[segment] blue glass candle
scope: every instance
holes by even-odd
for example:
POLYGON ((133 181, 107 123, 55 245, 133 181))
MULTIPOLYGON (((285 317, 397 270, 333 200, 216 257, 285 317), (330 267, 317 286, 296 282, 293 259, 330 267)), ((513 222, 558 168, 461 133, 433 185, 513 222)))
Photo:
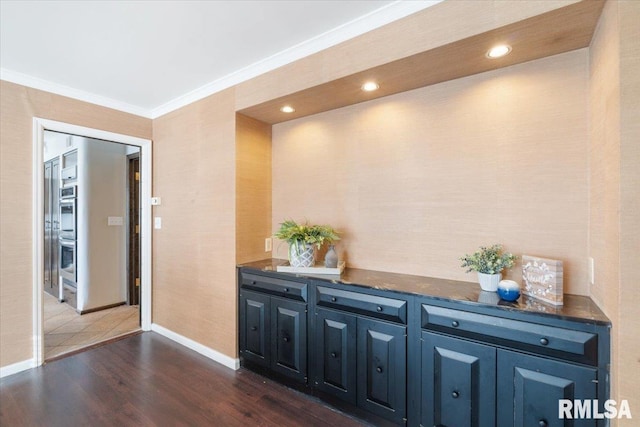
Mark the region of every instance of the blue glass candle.
POLYGON ((503 280, 499 282, 497 292, 501 299, 512 302, 517 300, 520 296, 520 285, 516 282, 512 280, 503 280))

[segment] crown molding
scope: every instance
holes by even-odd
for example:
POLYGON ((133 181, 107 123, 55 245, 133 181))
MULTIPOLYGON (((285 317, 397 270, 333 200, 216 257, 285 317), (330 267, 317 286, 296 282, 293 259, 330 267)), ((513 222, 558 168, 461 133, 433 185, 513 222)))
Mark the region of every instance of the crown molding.
POLYGON ((298 44, 214 81, 174 99, 152 110, 150 117, 154 119, 211 95, 260 75, 338 44, 442 2, 443 0, 406 1, 398 0, 315 37, 298 44))
POLYGON ((49 92, 98 105, 143 117, 154 119, 218 92, 275 69, 353 38, 442 2, 444 0, 426 0, 416 1, 398 0, 324 33, 211 82, 159 106, 151 109, 144 108, 56 83, 0 67, 0 79, 25 86, 49 92))
POLYGON ((0 68, 0 79, 13 83, 48 92, 101 106, 147 118, 151 118, 151 111, 140 107, 99 95, 77 89, 21 73, 3 68, 0 68))

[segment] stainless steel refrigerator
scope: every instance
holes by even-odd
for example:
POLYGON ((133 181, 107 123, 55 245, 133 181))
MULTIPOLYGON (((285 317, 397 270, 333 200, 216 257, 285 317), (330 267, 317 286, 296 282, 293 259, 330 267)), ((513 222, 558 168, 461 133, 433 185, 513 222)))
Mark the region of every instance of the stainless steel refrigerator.
POLYGON ((44 291, 59 299, 60 298, 59 277, 59 233, 60 229, 59 212, 60 165, 59 157, 45 162, 44 167, 44 291))

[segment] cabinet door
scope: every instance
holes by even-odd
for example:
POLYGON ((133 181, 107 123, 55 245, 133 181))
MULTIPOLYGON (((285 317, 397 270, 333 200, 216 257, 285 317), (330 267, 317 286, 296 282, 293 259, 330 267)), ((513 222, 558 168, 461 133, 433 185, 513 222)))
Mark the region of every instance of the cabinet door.
POLYGON ((272 297, 271 304, 272 359, 271 366, 273 370, 306 383, 307 375, 307 307, 304 303, 272 297))
POLYGON ((422 381, 421 422, 423 426, 475 427, 495 426, 496 360, 496 349, 485 345, 428 332, 422 332, 422 381))
POLYGON ((497 385, 500 402, 498 406, 498 426, 525 426, 574 427, 596 426, 596 419, 561 419, 559 415, 559 399, 597 399, 597 377, 595 369, 504 350, 498 350, 497 375, 498 381, 497 385))
POLYGON ((406 415, 406 327, 391 324, 380 321, 357 318, 357 343, 358 347, 357 368, 358 375, 357 386, 357 402, 358 406, 371 412, 401 424, 406 415))
POLYGON ((240 349, 242 356, 247 360, 268 367, 270 362, 270 297, 262 294, 243 290, 240 296, 240 349))
POLYGON ((352 404, 356 404, 356 316, 319 308, 316 310, 315 339, 316 351, 313 356, 315 364, 315 385, 320 389, 352 404))

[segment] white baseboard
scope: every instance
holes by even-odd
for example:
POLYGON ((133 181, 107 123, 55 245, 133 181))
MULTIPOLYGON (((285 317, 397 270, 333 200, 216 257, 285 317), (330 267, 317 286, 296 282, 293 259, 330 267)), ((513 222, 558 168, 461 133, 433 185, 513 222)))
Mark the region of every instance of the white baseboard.
POLYGON ((240 361, 236 358, 232 358, 197 342, 154 323, 151 324, 151 330, 172 340, 207 357, 233 370, 238 370, 240 366, 240 361))
MULTIPOLYGON (((154 323, 151 326, 151 330, 203 355, 233 370, 238 370, 240 366, 239 359, 230 357, 190 339, 154 323)), ((36 367, 35 359, 30 359, 19 362, 6 366, 0 368, 0 378, 3 378, 36 367)))
POLYGON ((23 361, 19 362, 6 366, 0 368, 0 378, 4 378, 4 377, 18 373, 23 371, 28 370, 36 366, 34 359, 30 359, 23 361))

